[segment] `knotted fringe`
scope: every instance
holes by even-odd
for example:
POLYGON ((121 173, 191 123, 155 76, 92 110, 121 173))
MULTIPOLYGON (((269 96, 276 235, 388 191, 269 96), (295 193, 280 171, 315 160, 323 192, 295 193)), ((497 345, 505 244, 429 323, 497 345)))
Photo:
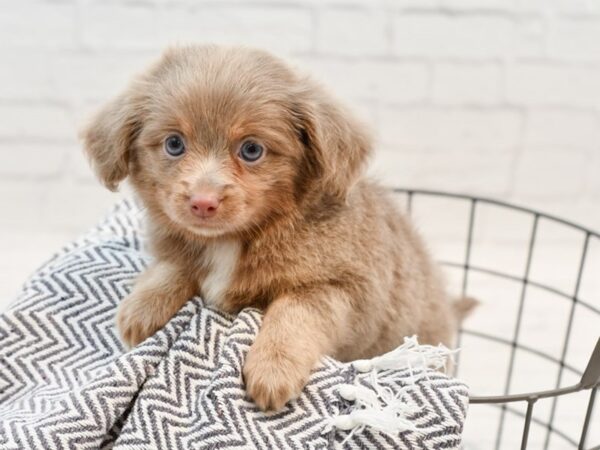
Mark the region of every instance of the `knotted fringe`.
POLYGON ((353 384, 346 384, 338 387, 338 394, 346 400, 354 403, 351 412, 333 417, 325 428, 324 433, 334 429, 350 431, 342 445, 356 433, 368 427, 390 434, 397 434, 404 431, 418 431, 415 425, 406 418, 420 409, 407 394, 417 381, 426 376, 427 369, 446 369, 447 361, 459 350, 451 350, 443 346, 419 345, 416 336, 404 337, 404 344, 390 352, 372 359, 355 361, 351 364, 359 374, 353 384), (381 385, 379 381, 401 381, 407 384, 395 393, 390 388, 381 385), (359 383, 358 377, 368 377, 369 387, 359 383), (409 369, 410 377, 397 371, 409 369))
POLYGON ((442 368, 446 369, 447 358, 457 352, 457 350, 450 350, 441 344, 437 346, 425 345, 419 345, 418 341, 416 336, 404 337, 404 344, 398 347, 394 350, 383 355, 367 360, 357 360, 352 363, 353 367, 359 372, 368 372, 374 370, 384 370, 388 369, 392 370, 405 369, 424 369, 431 368, 436 370, 442 368))

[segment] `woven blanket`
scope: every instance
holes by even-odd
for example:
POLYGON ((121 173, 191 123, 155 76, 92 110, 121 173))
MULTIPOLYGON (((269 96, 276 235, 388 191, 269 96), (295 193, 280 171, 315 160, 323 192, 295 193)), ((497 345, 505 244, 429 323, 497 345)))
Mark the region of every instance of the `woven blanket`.
POLYGON ((141 210, 132 203, 124 202, 99 226, 57 254, 31 277, 12 306, 0 316, 0 449, 203 449, 218 448, 301 449, 352 448, 447 449, 459 447, 468 401, 467 386, 431 368, 416 342, 408 340, 403 350, 396 354, 393 368, 382 359, 350 364, 323 357, 300 397, 278 412, 262 413, 245 394, 242 373, 244 357, 260 327, 261 313, 250 308, 233 317, 205 306, 200 298, 192 298, 162 330, 128 352, 119 341, 114 322, 116 305, 131 289, 133 278, 146 266, 150 256, 145 252, 141 210))

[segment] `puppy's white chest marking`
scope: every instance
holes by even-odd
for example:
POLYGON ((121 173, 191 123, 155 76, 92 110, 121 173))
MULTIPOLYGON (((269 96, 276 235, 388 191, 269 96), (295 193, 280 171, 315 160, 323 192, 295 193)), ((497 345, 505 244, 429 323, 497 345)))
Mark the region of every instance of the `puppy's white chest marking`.
POLYGON ((210 243, 206 246, 203 258, 203 265, 206 270, 206 276, 202 282, 201 293, 205 301, 211 305, 218 306, 224 301, 224 297, 230 285, 240 254, 240 244, 236 241, 224 241, 220 242, 210 243))

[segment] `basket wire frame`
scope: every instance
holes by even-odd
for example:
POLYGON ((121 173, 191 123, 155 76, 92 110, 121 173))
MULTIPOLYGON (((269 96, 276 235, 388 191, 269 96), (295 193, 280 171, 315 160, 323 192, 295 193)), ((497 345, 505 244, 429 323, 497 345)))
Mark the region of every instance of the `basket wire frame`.
MULTIPOLYGON (((469 276, 470 272, 484 274, 521 283, 516 323, 510 340, 474 330, 461 329, 456 346, 459 348, 463 334, 493 341, 510 346, 510 353, 503 391, 500 395, 490 396, 470 396, 470 403, 495 405, 501 407, 495 441, 495 449, 500 450, 507 413, 523 418, 523 424, 520 449, 527 449, 531 422, 546 427, 543 449, 548 450, 552 436, 560 437, 569 447, 584 450, 600 450, 600 445, 586 446, 591 423, 594 405, 600 381, 600 336, 591 336, 598 340, 584 372, 566 362, 576 308, 580 306, 598 318, 600 334, 600 309, 582 300, 579 295, 582 277, 591 240, 600 240, 599 234, 571 222, 536 211, 495 200, 450 193, 426 190, 400 189, 394 191, 407 196, 406 207, 408 214, 412 214, 415 197, 427 197, 450 198, 464 201, 469 205, 468 221, 463 264, 441 261, 442 265, 462 269, 462 284, 461 291, 463 296, 467 294, 469 285, 469 276), (522 277, 479 266, 473 265, 471 259, 477 207, 482 204, 523 212, 532 217, 531 227, 528 240, 525 267, 522 277), (583 245, 573 292, 569 293, 530 279, 530 273, 537 242, 540 219, 548 220, 582 232, 584 236, 583 245), (565 335, 562 340, 561 357, 557 358, 520 342, 523 314, 529 287, 535 287, 569 300, 570 304, 565 335), (558 365, 554 389, 510 395, 514 374, 517 349, 536 355, 558 365), (585 416, 578 441, 562 431, 554 424, 558 399, 562 396, 572 394, 581 391, 589 391, 585 416), (539 399, 547 399, 551 401, 549 420, 545 422, 533 416, 534 407, 539 399), (571 386, 561 387, 565 369, 581 376, 579 382, 571 386), (527 405, 525 414, 511 405, 520 403, 527 405)), ((460 354, 458 354, 454 374, 458 375, 460 354)))

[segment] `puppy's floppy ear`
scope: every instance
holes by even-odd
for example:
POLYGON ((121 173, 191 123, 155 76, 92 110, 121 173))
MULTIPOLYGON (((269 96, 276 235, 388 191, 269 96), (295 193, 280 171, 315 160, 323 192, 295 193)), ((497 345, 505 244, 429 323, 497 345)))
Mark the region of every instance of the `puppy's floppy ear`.
POLYGON ((144 100, 141 94, 137 94, 133 87, 102 108, 82 132, 81 136, 84 142, 85 150, 98 176, 105 186, 111 190, 116 190, 117 186, 128 174, 131 148, 141 128, 144 100))
POLYGON ((309 97, 298 96, 291 112, 295 121, 295 127, 302 142, 306 149, 306 168, 322 189, 340 199, 345 199, 348 192, 361 173, 372 150, 371 138, 365 127, 340 105, 339 105, 326 93, 316 87, 309 97))

